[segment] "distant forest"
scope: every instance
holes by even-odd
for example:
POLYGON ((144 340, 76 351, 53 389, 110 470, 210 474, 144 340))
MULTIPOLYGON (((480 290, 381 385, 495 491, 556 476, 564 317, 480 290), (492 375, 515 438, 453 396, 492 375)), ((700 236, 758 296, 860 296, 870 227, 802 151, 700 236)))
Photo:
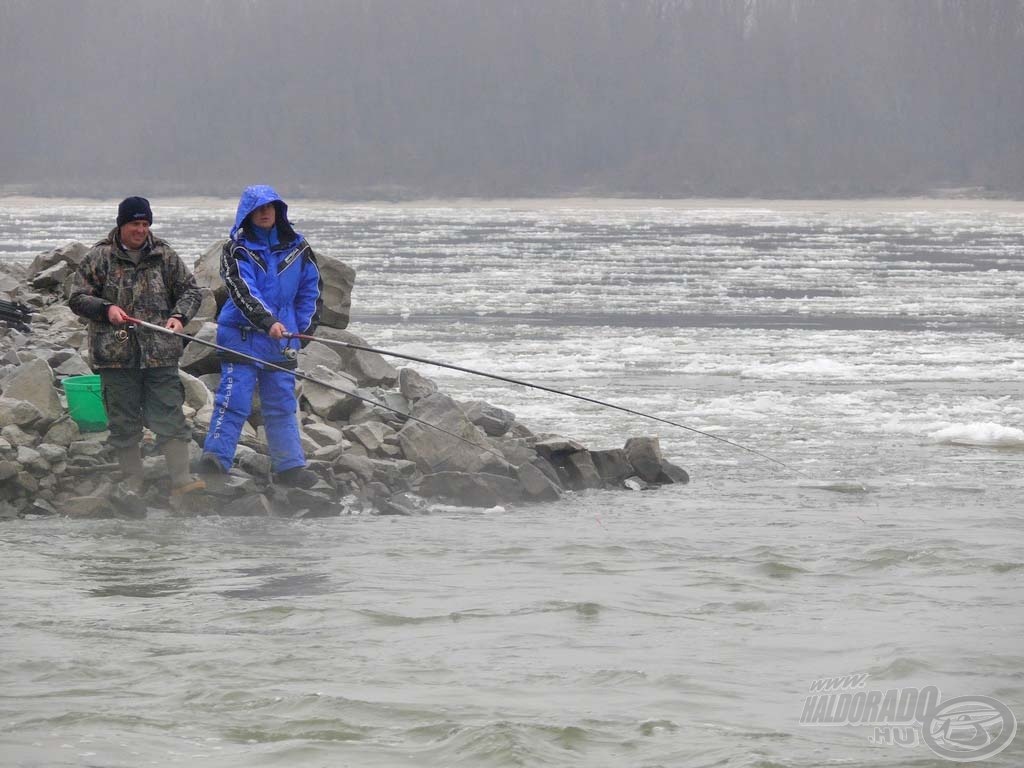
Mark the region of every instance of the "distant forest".
POLYGON ((287 0, 74 0, 0 0, 0 191, 107 196, 130 190, 161 194, 236 194, 243 184, 261 181, 301 194, 351 199, 438 196, 728 196, 817 197, 919 194, 955 188, 978 194, 1024 197, 1024 0, 287 0))

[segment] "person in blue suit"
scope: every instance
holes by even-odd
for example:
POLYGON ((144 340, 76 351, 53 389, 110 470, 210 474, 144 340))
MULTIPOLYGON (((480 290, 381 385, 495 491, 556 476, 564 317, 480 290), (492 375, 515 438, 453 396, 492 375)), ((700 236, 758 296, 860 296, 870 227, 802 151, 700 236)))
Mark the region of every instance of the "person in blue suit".
MULTIPOLYGON (((312 334, 318 325, 322 308, 322 279, 314 251, 288 220, 288 206, 270 186, 260 185, 246 187, 240 199, 230 238, 222 252, 220 271, 230 296, 218 314, 217 344, 287 369, 296 369, 300 341, 284 337, 287 332, 312 334)), ((308 488, 318 479, 306 466, 299 433, 294 377, 288 373, 269 369, 260 364, 221 352, 221 379, 215 397, 213 415, 204 446, 201 468, 207 474, 226 473, 232 465, 242 428, 251 411, 254 391, 258 385, 272 468, 277 483, 308 488)))

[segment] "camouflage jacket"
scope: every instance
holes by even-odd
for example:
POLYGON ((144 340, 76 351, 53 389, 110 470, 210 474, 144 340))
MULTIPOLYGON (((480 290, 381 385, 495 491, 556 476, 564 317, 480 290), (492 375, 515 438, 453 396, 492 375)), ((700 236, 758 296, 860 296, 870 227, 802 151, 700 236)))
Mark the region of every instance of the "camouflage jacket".
POLYGON ((113 326, 107 319, 107 309, 116 303, 132 317, 163 326, 171 316, 177 316, 184 326, 197 313, 201 302, 201 293, 192 274, 172 248, 164 241, 151 235, 143 247, 138 266, 124 253, 116 228, 89 251, 74 277, 69 303, 73 312, 89 320, 89 339, 93 368, 158 367, 176 365, 183 351, 183 340, 157 331, 142 329, 125 331, 124 327, 113 326))

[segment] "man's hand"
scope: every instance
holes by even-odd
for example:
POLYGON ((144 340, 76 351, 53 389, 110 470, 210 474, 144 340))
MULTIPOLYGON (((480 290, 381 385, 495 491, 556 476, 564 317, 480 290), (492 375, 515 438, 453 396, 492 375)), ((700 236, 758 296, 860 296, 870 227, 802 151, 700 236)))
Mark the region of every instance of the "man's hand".
POLYGON ((107 311, 107 317, 109 322, 114 325, 122 325, 128 322, 128 315, 123 309, 116 305, 111 305, 107 311))
POLYGON ((272 339, 278 340, 282 339, 287 331, 284 325, 280 322, 276 322, 269 328, 268 334, 272 339))
POLYGON ((176 333, 179 333, 183 331, 183 325, 180 320, 176 317, 172 317, 167 320, 164 327, 176 333))

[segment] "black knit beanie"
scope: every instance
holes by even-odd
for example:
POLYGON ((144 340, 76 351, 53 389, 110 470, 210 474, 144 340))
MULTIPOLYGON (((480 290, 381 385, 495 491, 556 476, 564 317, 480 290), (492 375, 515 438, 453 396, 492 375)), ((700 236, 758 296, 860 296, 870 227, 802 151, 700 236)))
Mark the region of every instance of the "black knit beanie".
POLYGON ((149 201, 142 197, 132 196, 124 199, 118 206, 117 226, 120 227, 129 222, 139 220, 145 220, 152 225, 153 217, 149 201))

